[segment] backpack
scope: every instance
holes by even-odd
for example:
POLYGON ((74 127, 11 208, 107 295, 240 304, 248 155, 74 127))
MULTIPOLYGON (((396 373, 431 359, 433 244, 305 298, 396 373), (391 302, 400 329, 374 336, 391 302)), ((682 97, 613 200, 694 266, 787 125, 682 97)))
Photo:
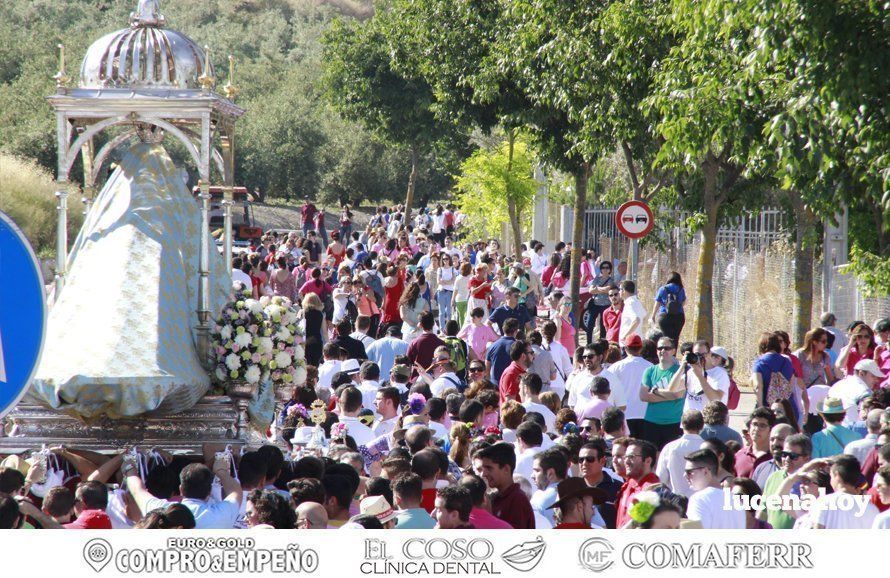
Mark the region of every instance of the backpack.
POLYGON ((779 371, 773 371, 769 382, 766 401, 767 405, 771 405, 776 402, 791 398, 793 393, 791 382, 779 371))
POLYGON ((667 294, 665 300, 665 309, 667 314, 672 315, 679 315, 683 313, 683 308, 681 304, 678 299, 678 294, 669 290, 666 291, 667 294))
POLYGON ((461 375, 467 366, 467 355, 462 342, 459 338, 451 336, 452 337, 446 337, 444 340, 450 352, 452 363, 455 368, 455 373, 461 375))
POLYGON ((727 397, 727 401, 726 405, 729 410, 733 410, 737 409, 740 401, 741 393, 734 379, 730 377, 730 381, 729 386, 727 397))

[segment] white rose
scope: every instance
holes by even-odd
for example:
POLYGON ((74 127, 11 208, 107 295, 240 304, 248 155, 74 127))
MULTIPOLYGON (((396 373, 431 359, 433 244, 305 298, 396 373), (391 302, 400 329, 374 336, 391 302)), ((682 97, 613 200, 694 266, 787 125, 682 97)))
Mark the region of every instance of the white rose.
POLYGON ((269 305, 271 301, 270 297, 265 295, 261 297, 260 297, 259 301, 263 307, 265 307, 269 305))
POLYGON ((275 336, 278 340, 283 342, 287 342, 292 336, 289 330, 285 327, 281 327, 275 336))
POLYGON ((294 379, 294 384, 300 386, 306 383, 307 376, 307 372, 304 366, 301 366, 296 367, 293 375, 294 379))
POLYGON ((264 308, 262 304, 257 300, 251 299, 247 299, 244 303, 245 307, 249 310, 251 314, 261 314, 264 308))
POLYGON ((232 353, 225 357, 225 363, 228 369, 233 371, 239 369, 241 366, 241 357, 234 353, 232 353))
POLYGON ((243 348, 250 346, 253 340, 253 336, 249 333, 245 331, 245 332, 238 334, 235 338, 234 342, 243 348))
POLYGON ((274 345, 272 338, 268 337, 262 337, 259 344, 258 349, 261 354, 268 353, 272 352, 274 345))
POLYGON ((259 366, 253 365, 246 370, 245 374, 245 378, 248 383, 254 384, 259 382, 261 376, 261 372, 259 366))
POLYGON ((215 371, 215 375, 218 380, 220 381, 224 381, 227 379, 228 375, 222 368, 218 367, 217 367, 215 371))
POLYGON ((304 348, 300 345, 295 345, 294 348, 294 359, 297 360, 304 360, 305 358, 305 353, 304 348))
POLYGON ((291 309, 288 309, 282 317, 281 321, 283 325, 290 325, 296 323, 298 319, 297 313, 291 309))
POLYGON ((291 366, 292 362, 291 356, 282 350, 281 352, 277 353, 275 357, 275 361, 279 369, 283 369, 291 366))
POLYGON ((227 341, 231 338, 233 329, 231 325, 224 325, 220 331, 220 337, 222 341, 227 341))

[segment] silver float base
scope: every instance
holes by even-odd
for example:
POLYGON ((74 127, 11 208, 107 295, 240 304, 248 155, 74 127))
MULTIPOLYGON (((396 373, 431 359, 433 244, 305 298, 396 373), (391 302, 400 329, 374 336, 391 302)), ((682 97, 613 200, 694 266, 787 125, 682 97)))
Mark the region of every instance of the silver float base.
POLYGON ((62 444, 72 448, 81 448, 104 452, 118 451, 129 444, 147 447, 159 446, 167 450, 200 453, 204 443, 221 443, 237 445, 250 443, 250 428, 243 421, 246 417, 242 400, 234 400, 226 396, 205 396, 193 408, 174 414, 150 414, 129 418, 112 419, 105 417, 87 423, 39 405, 21 404, 6 416, 6 435, 0 438, 0 454, 15 454, 40 448, 43 443, 48 446, 62 444))

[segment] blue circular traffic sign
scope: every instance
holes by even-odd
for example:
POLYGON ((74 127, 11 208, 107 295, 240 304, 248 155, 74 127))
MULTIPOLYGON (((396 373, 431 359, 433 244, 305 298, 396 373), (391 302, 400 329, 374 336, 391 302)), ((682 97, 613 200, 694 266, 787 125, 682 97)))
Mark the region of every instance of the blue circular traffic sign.
POLYGON ((25 394, 40 360, 45 334, 47 314, 44 283, 39 264, 30 244, 18 226, 4 213, 0 211, 0 289, 0 418, 9 412, 25 394))

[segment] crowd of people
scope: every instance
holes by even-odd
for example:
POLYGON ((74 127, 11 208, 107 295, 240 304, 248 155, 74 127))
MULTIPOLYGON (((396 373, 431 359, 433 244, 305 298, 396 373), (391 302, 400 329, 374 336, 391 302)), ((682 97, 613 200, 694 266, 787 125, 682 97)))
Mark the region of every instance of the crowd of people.
POLYGON ((0 467, 0 528, 365 528, 369 529, 768 528, 890 528, 890 319, 854 323, 842 331, 828 312, 798 345, 783 330, 764 332, 756 344, 760 357, 743 373, 754 394, 743 426, 730 425, 730 412, 741 408, 733 357, 725 348, 697 338, 681 343, 686 296, 681 275, 672 272, 647 305, 641 301, 624 262, 581 250, 582 319, 575 319, 569 292, 573 249, 562 241, 550 250, 534 239, 523 245, 522 255, 508 255, 497 240, 470 241, 462 227, 467 217, 449 205, 423 209, 405 223, 403 207, 379 207, 364 230, 355 229, 351 209, 344 207, 336 230, 326 232, 323 213, 306 200, 299 230, 266 236, 232 261, 233 282, 257 295, 283 295, 299 303, 308 377, 280 410, 261 448, 240 450, 206 447, 203 456, 172 455, 159 448, 123 448, 114 456, 61 446, 5 459, 0 467))

